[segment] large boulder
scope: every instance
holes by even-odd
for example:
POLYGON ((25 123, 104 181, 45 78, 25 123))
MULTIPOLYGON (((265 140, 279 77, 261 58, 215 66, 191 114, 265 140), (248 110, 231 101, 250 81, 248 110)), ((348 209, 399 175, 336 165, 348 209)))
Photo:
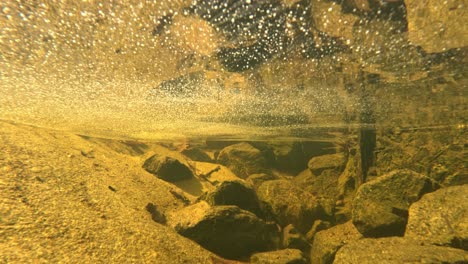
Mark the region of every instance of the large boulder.
POLYGON ((304 264, 308 263, 306 259, 303 255, 301 251, 297 249, 285 249, 281 250, 267 252, 257 253, 253 255, 250 259, 250 263, 255 264, 304 264))
POLYGON ((452 0, 443 1, 435 0, 405 0, 407 12, 408 30, 408 36, 410 41, 415 45, 421 46, 426 52, 435 53, 444 52, 453 48, 459 48, 468 46, 468 39, 466 36, 468 15, 466 11, 466 3, 461 3, 464 1, 452 0))
POLYGON ((234 205, 244 210, 250 211, 260 217, 261 217, 261 212, 258 198, 254 190, 250 187, 240 181, 226 181, 219 184, 216 189, 212 191, 205 194, 202 198, 211 205, 234 205))
POLYGON ((203 162, 213 162, 213 159, 205 152, 201 149, 196 147, 189 147, 191 148, 187 148, 181 151, 181 153, 191 159, 191 160, 203 162))
POLYGON ((344 168, 346 164, 346 157, 344 153, 338 153, 334 154, 331 154, 314 157, 308 161, 308 167, 314 175, 319 175, 325 170, 333 169, 341 172, 344 168))
POLYGON ((168 215, 168 225, 172 227, 180 234, 195 241, 205 248, 223 257, 231 259, 238 259, 250 257, 251 253, 271 250, 276 248, 279 238, 277 227, 272 224, 268 224, 254 215, 253 213, 243 210, 236 206, 211 206, 207 203, 203 201, 174 212, 168 215))
POLYGON ((350 220, 348 223, 335 226, 326 230, 321 231, 314 235, 314 239, 312 244, 311 255, 311 263, 318 264, 329 264, 333 263, 334 258, 337 251, 343 246, 353 241, 358 240, 362 238, 362 236, 350 220))
POLYGON ((417 202, 411 205, 409 209, 409 218, 405 234, 406 237, 432 244, 461 248, 468 251, 468 185, 464 185, 445 188, 425 195, 417 202))
POLYGON ((155 154, 149 158, 144 162, 143 167, 145 170, 163 180, 170 182, 174 182, 182 180, 189 179, 193 177, 193 173, 186 162, 176 157, 171 157, 171 156, 155 154))
POLYGON ((421 196, 436 189, 432 180, 424 175, 408 170, 397 170, 377 178, 360 186, 353 201, 352 208, 352 221, 359 231, 366 237, 403 236, 408 217, 408 210, 410 205, 420 199, 421 196))
POLYGON ((226 166, 234 172, 238 176, 243 179, 247 178, 251 174, 268 172, 267 160, 261 151, 248 143, 240 143, 229 146, 222 149, 217 158, 218 162, 226 166))
POLYGON ((324 211, 319 201, 316 197, 300 188, 288 180, 274 180, 270 181, 267 181, 261 184, 257 191, 257 194, 260 200, 265 204, 275 217, 278 223, 283 227, 289 224, 293 224, 300 231, 304 233, 308 231, 315 220, 324 217, 324 211))
POLYGON ((399 237, 373 239, 369 238, 355 241, 344 246, 337 252, 335 259, 334 264, 349 264, 354 263, 367 264, 382 263, 389 264, 412 263, 467 263, 468 259, 468 253, 463 250, 432 245, 424 245, 419 242, 399 237))

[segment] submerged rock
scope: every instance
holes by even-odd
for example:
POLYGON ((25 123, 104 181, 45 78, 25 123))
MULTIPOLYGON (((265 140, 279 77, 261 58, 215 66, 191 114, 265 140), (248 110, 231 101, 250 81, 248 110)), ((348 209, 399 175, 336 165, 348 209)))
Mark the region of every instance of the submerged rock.
POLYGON ((194 147, 189 147, 191 148, 187 148, 181 151, 182 154, 186 156, 192 160, 202 162, 213 162, 212 158, 205 152, 202 149, 194 147))
POLYGON ((252 186, 255 188, 253 189, 258 189, 258 188, 263 182, 273 180, 275 180, 279 178, 275 176, 270 174, 261 173, 259 174, 253 174, 247 177, 246 182, 252 186))
POLYGON ((408 217, 408 210, 410 205, 420 199, 421 196, 436 189, 432 180, 424 175, 408 170, 397 170, 366 183, 360 186, 353 201, 352 218, 353 223, 362 234, 367 237, 398 236, 403 236, 408 217))
POLYGON ((418 201, 411 205, 409 209, 409 217, 405 235, 406 237, 432 244, 455 247, 468 250, 468 185, 464 185, 445 188, 425 195, 418 201))
POLYGON ((245 184, 239 181, 226 181, 218 185, 215 190, 206 194, 202 199, 209 203, 211 205, 234 205, 244 210, 249 211, 255 214, 260 217, 261 216, 261 212, 258 198, 254 190, 245 184))
POLYGON ((144 162, 143 167, 147 171, 155 175, 159 178, 166 181, 170 182, 181 181, 179 180, 189 179, 193 177, 193 173, 191 169, 184 163, 186 162, 181 161, 175 157, 160 155, 157 154, 152 156, 144 162))
POLYGON ((322 264, 329 264, 333 263, 334 258, 337 251, 343 246, 353 241, 358 240, 362 238, 362 234, 358 231, 351 221, 347 222, 347 223, 335 226, 326 230, 318 232, 315 236, 312 244, 311 255, 311 263, 322 264))
POLYGON ((393 264, 408 263, 467 263, 468 259, 468 253, 462 250, 432 245, 422 245, 420 242, 398 237, 391 237, 387 238, 371 239, 370 238, 358 240, 342 247, 337 253, 333 264, 358 263, 366 264, 383 263, 393 264))
POLYGON ((304 264, 308 263, 305 257, 303 256, 301 251, 297 249, 285 249, 281 250, 267 252, 257 253, 253 255, 250 259, 250 263, 255 264, 304 264))
POLYGON ((278 222, 282 226, 292 224, 298 228, 298 230, 304 233, 308 231, 315 220, 326 217, 323 209, 316 197, 293 184, 287 180, 273 180, 271 181, 267 181, 261 184, 257 191, 258 198, 267 205, 278 222))
POLYGON ((315 175, 320 175, 324 170, 331 169, 337 170, 341 172, 344 168, 346 164, 346 158, 344 153, 337 153, 335 154, 331 154, 315 157, 312 158, 308 163, 308 167, 312 172, 315 175))
POLYGON ((224 165, 230 169, 239 177, 243 179, 247 178, 249 175, 257 173, 264 173, 269 172, 267 165, 267 161, 262 152, 258 149, 247 143, 239 143, 227 147, 221 150, 219 154, 217 159, 220 164, 224 165))
POLYGON ((272 148, 274 156, 274 164, 276 168, 282 171, 295 175, 307 168, 307 159, 306 154, 304 148, 304 144, 301 142, 286 142, 274 143, 274 142, 269 144, 272 148))
POLYGON ((278 233, 275 225, 268 224, 254 215, 253 213, 243 210, 236 206, 211 206, 205 202, 201 202, 187 207, 170 215, 168 221, 169 225, 175 229, 180 234, 195 241, 205 248, 223 257, 231 259, 237 259, 249 257, 254 252, 258 252, 270 250, 275 248, 278 240, 278 233))

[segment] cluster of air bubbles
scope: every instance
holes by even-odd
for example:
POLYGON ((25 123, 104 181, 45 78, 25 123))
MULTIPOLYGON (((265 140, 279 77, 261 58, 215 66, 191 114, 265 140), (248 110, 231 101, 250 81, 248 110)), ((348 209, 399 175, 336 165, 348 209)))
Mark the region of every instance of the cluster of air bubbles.
MULTIPOLYGON (((362 17, 353 26, 354 40, 334 37, 318 30, 312 18, 310 1, 296 1, 289 7, 281 1, 259 0, 197 0, 191 1, 93 1, 68 1, 56 0, 38 1, 4 0, 0 11, 0 118, 15 119, 46 126, 78 127, 93 130, 116 130, 125 135, 133 135, 144 132, 203 133, 203 128, 217 122, 218 133, 225 133, 235 125, 267 127, 311 124, 319 117, 337 116, 360 104, 355 98, 347 98, 335 87, 339 81, 327 83, 329 79, 338 79, 338 68, 349 61, 363 68, 385 63, 402 71, 417 63, 404 58, 411 51, 400 24, 391 17, 385 20, 370 19, 362 17)), ((341 5, 335 4, 326 11, 331 14, 341 5)), ((334 21, 325 17, 326 26, 332 27, 334 21)), ((347 74, 344 69, 340 74, 347 74)))

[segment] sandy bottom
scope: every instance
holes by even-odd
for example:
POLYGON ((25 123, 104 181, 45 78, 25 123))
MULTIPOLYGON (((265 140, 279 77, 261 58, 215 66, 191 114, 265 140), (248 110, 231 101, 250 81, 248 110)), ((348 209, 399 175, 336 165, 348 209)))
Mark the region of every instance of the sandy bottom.
POLYGON ((145 158, 159 148, 157 145, 139 145, 133 142, 89 138, 65 132, 49 130, 0 121, 0 263, 220 263, 218 259, 195 243, 178 235, 172 229, 154 222, 144 207, 151 202, 164 212, 183 207, 183 203, 174 197, 171 192, 182 192, 179 188, 162 181, 142 169, 141 165, 145 158))

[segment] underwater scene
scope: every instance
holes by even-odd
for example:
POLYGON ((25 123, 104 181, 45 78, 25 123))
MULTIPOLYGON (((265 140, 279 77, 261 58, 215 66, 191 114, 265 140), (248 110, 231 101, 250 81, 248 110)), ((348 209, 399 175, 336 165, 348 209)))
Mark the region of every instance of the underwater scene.
POLYGON ((0 4, 0 263, 160 263, 255 264, 468 263, 468 101, 468 0, 2 0, 0 4))

